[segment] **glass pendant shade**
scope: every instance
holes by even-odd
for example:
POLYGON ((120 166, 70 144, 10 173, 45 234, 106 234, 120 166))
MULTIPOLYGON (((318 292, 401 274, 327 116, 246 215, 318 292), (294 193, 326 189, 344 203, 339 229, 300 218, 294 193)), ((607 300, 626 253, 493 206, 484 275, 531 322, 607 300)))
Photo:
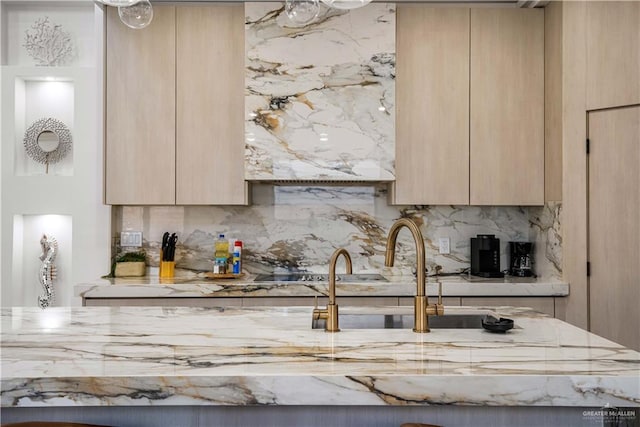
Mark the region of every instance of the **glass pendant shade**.
POLYGON ((153 18, 153 9, 151 3, 147 0, 137 2, 133 5, 124 7, 119 7, 118 12, 121 20, 124 24, 133 29, 140 29, 144 28, 150 24, 153 18))
POLYGON ((104 4, 108 6, 117 7, 124 7, 133 5, 139 1, 140 0, 98 0, 99 2, 104 4))
POLYGON ((359 8, 368 4, 372 1, 370 0, 322 0, 322 2, 328 6, 333 8, 346 10, 359 8))
POLYGON ((291 22, 297 25, 306 25, 314 21, 318 16, 320 9, 319 0, 285 0, 285 13, 291 22))

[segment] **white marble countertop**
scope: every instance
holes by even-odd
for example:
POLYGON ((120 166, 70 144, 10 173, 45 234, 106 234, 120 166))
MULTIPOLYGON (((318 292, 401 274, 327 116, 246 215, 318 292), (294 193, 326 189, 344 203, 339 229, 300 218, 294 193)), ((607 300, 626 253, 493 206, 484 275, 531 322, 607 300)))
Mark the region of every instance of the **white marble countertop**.
MULTIPOLYGON (((302 307, 221 309, 140 307, 76 307, 39 309, 15 307, 2 309, 1 406, 212 405, 478 405, 501 406, 640 406, 640 354, 561 321, 526 309, 495 307, 495 313, 515 319, 516 327, 505 334, 495 334, 479 329, 433 329, 431 333, 417 334, 408 329, 344 329, 337 334, 311 329, 311 309, 302 307)), ((400 311, 407 308, 370 308, 340 307, 341 313, 400 311)), ((479 308, 445 307, 449 315, 479 308)))
MULTIPOLYGON (((156 276, 125 278, 100 279, 93 282, 79 284, 74 287, 75 296, 85 298, 143 298, 218 297, 285 297, 328 296, 328 282, 254 282, 255 275, 248 274, 240 279, 226 280, 212 280, 201 277, 178 277, 171 279, 161 279, 156 276)), ((565 296, 569 294, 569 285, 563 282, 530 278, 478 279, 469 280, 467 276, 446 276, 438 278, 428 277, 427 294, 434 297, 438 292, 438 283, 442 283, 442 291, 444 297, 533 296, 565 296)), ((384 275, 388 282, 337 283, 336 291, 338 296, 346 297, 355 296, 381 297, 388 296, 414 296, 416 291, 415 278, 408 276, 398 276, 384 275)))

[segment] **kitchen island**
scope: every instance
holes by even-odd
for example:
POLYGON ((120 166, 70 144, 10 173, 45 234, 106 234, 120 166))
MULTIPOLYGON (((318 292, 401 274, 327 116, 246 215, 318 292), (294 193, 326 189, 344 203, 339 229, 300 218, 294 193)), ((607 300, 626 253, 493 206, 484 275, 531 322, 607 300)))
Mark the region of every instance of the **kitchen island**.
MULTIPOLYGON (((498 418, 514 425, 537 425, 535 419, 551 420, 549 425, 583 425, 586 411, 609 405, 621 408, 640 407, 640 354, 561 321, 526 309, 496 307, 495 313, 515 319, 515 328, 505 334, 495 334, 479 329, 433 329, 431 333, 417 334, 408 329, 344 329, 337 334, 311 329, 311 311, 308 307, 250 308, 84 307, 46 309, 13 307, 2 309, 2 422, 43 418, 100 422, 118 426, 209 425, 398 425, 409 420, 461 426, 468 417, 478 425, 496 425, 498 418)), ((341 314, 399 311, 407 308, 341 307, 341 314)), ((460 313, 470 308, 446 307, 449 314, 460 313)))

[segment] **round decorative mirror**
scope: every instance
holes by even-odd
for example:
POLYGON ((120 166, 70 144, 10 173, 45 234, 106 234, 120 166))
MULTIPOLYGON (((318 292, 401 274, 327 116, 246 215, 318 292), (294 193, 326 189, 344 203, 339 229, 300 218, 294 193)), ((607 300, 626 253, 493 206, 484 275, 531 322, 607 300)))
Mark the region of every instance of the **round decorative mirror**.
POLYGON ((59 145, 59 139, 56 133, 51 131, 45 130, 38 135, 37 140, 38 145, 43 151, 48 153, 53 151, 57 149, 59 145))
POLYGON ((45 164, 47 174, 49 164, 56 163, 63 159, 70 150, 72 142, 71 133, 64 123, 54 118, 43 118, 33 123, 27 130, 24 137, 24 144, 26 152, 34 161, 45 164))

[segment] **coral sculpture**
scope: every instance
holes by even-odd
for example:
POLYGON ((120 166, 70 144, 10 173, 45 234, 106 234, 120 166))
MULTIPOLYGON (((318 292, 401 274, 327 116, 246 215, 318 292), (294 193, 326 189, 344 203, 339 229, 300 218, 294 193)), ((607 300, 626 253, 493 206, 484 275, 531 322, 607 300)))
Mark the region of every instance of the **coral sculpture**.
POLYGON ((47 17, 37 19, 30 29, 25 31, 25 42, 24 46, 31 57, 35 60, 37 65, 46 66, 57 66, 64 65, 70 60, 73 55, 73 44, 70 34, 62 29, 61 25, 53 24, 47 17))
POLYGON ((42 263, 39 274, 39 280, 45 291, 45 296, 38 296, 38 304, 43 310, 52 304, 54 295, 53 290, 53 281, 57 276, 56 267, 53 263, 57 254, 58 248, 57 239, 43 235, 40 241, 42 252, 40 259, 42 263))

